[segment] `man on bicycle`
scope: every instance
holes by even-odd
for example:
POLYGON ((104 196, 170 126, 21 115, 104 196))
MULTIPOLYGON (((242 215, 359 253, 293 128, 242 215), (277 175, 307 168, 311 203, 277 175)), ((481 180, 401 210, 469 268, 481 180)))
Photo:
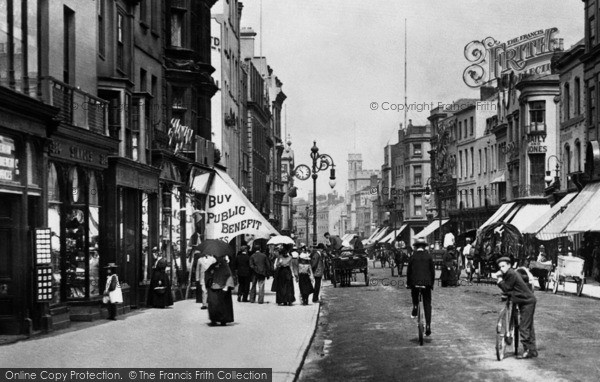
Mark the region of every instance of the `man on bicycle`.
POLYGON ((426 249, 428 245, 424 238, 418 238, 413 245, 415 249, 408 263, 407 272, 407 287, 411 288, 411 292, 413 307, 411 314, 411 318, 416 318, 419 301, 419 291, 420 289, 423 297, 424 310, 426 322, 426 336, 431 335, 431 316, 432 310, 431 306, 432 292, 434 286, 435 272, 435 268, 432 255, 426 249), (425 289, 416 288, 416 286, 425 286, 425 289))
POLYGON ((535 306, 537 301, 532 291, 517 271, 511 268, 511 260, 507 257, 501 257, 496 261, 501 270, 494 275, 498 278, 497 284, 505 293, 510 294, 513 302, 518 305, 520 313, 520 322, 519 331, 524 351, 521 358, 532 358, 538 356, 535 339, 534 320, 535 306))

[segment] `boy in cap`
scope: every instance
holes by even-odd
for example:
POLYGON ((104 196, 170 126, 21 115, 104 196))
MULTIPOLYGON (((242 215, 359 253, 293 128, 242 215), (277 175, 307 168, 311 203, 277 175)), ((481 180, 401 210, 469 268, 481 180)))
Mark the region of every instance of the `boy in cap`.
POLYGON ((521 358, 532 358, 538 356, 535 339, 534 320, 535 307, 537 301, 532 291, 517 271, 511 268, 510 258, 506 257, 501 257, 496 261, 501 270, 494 275, 498 278, 497 284, 505 293, 510 294, 513 302, 518 305, 520 312, 520 325, 519 330, 524 351, 521 358))

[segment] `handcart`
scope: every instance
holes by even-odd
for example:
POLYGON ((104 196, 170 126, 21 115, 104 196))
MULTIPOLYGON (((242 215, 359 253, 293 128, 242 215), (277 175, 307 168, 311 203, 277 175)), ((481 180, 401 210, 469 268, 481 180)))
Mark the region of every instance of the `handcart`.
POLYGON ((558 256, 558 261, 553 273, 550 275, 549 279, 554 283, 553 288, 553 293, 557 294, 559 284, 563 284, 563 292, 564 290, 566 281, 571 281, 577 283, 576 294, 578 296, 582 295, 583 286, 585 283, 584 264, 584 260, 578 257, 568 256, 558 256))
POLYGON ((340 286, 350 286, 351 278, 357 273, 364 273, 365 285, 368 285, 369 281, 368 274, 368 258, 366 254, 362 253, 357 253, 351 250, 345 250, 341 252, 340 256, 332 258, 331 266, 332 272, 331 282, 335 288, 339 282, 340 286))

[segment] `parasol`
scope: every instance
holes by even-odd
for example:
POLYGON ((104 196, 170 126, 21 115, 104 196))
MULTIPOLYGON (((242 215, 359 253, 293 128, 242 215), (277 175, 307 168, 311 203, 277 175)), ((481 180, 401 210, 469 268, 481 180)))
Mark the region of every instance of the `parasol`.
POLYGON ((281 235, 271 237, 267 243, 267 245, 290 244, 295 244, 294 240, 287 236, 281 235))
POLYGON ((215 239, 207 239, 200 244, 198 248, 199 251, 204 254, 205 253, 209 254, 216 258, 226 256, 233 256, 233 249, 229 245, 229 244, 223 241, 215 239))

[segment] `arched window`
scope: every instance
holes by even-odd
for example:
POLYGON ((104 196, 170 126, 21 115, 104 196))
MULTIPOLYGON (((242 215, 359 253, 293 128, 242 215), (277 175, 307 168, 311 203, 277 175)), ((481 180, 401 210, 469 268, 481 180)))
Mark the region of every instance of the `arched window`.
POLYGON ((574 160, 575 164, 574 169, 576 171, 581 171, 581 143, 579 139, 578 138, 575 142, 575 153, 574 160))
POLYGON ((565 144, 564 150, 564 154, 563 163, 565 166, 565 172, 564 170, 565 175, 571 172, 571 155, 570 148, 569 144, 565 144))
POLYGON ((53 273, 52 284, 53 294, 52 303, 56 303, 60 302, 61 259, 61 198, 58 173, 54 164, 50 162, 48 169, 47 187, 48 203, 48 226, 51 230, 51 257, 53 273))

